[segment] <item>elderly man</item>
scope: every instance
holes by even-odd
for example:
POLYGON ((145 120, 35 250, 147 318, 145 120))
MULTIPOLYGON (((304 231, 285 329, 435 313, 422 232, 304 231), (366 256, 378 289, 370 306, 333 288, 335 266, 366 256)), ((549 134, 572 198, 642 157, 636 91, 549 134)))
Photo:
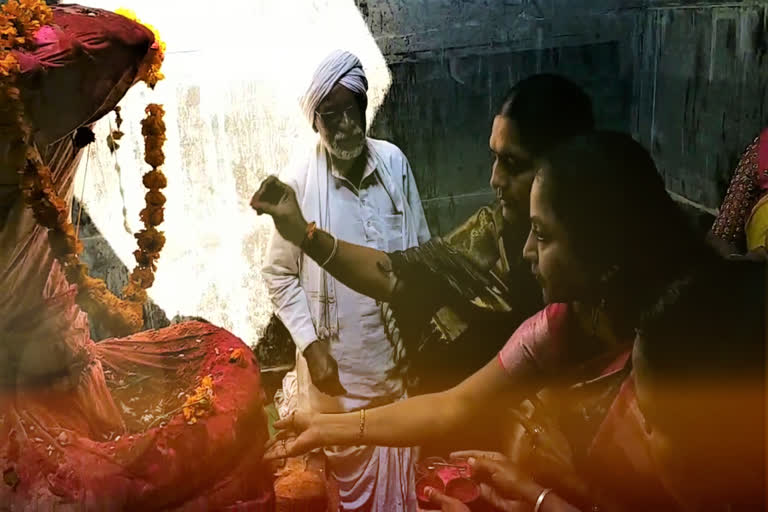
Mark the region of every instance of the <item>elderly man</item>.
MULTIPOLYGON (((319 140, 301 162, 282 173, 281 179, 293 189, 304 216, 312 221, 305 236, 312 238, 315 227, 345 240, 381 251, 403 250, 426 241, 430 236, 414 178, 405 155, 394 144, 366 137, 367 81, 359 59, 347 51, 334 51, 319 65, 301 104, 308 121, 319 135, 319 140)), ((406 391, 402 378, 394 376, 394 347, 387 337, 380 303, 348 288, 326 273, 322 261, 316 262, 304 255, 300 247, 289 242, 274 232, 263 273, 277 314, 289 331, 301 353, 297 357, 298 409, 329 413, 354 411, 400 400, 406 391)), ((346 510, 369 510, 373 511, 416 510, 411 448, 354 447, 341 450, 326 449, 330 468, 339 484, 342 506, 346 510)))

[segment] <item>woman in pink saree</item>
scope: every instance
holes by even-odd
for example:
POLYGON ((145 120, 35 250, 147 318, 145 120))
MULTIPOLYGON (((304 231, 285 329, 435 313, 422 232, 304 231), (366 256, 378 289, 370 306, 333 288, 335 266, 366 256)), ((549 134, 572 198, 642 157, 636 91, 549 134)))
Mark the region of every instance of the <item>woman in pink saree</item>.
MULTIPOLYGON (((270 476, 260 461, 267 434, 257 362, 243 342, 222 329, 198 321, 95 344, 90 338, 87 315, 75 304, 76 288, 69 285, 50 249, 46 230, 37 223, 23 202, 16 173, 5 161, 6 142, 0 141, 0 296, 0 473, 0 509, 22 510, 268 510, 272 500, 270 476), (212 392, 208 413, 193 424, 184 417, 181 405, 209 375, 212 392)), ((90 125, 112 110, 135 81, 154 41, 152 33, 136 23, 110 12, 71 5, 54 7, 54 20, 36 33, 36 50, 15 53, 21 67, 20 88, 27 113, 37 130, 34 143, 52 172, 55 190, 69 204, 81 149, 74 146, 71 135, 77 128, 90 125)))

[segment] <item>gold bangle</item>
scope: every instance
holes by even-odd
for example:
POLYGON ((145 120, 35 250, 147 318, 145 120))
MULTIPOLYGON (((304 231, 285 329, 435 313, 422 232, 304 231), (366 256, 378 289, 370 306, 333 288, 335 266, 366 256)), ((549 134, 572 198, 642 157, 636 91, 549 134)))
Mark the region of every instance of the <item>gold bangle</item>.
POLYGON ((361 441, 363 440, 365 431, 365 409, 361 409, 360 412, 360 422, 359 437, 361 441))

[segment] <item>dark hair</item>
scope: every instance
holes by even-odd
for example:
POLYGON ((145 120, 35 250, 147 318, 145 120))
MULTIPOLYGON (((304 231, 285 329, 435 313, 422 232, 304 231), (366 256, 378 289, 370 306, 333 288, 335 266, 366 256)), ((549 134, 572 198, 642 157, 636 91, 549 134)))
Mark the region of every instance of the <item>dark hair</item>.
POLYGON ((522 146, 535 157, 539 157, 555 145, 572 136, 589 132, 595 127, 591 101, 588 95, 574 83, 561 76, 550 74, 536 74, 520 81, 508 92, 499 111, 499 115, 515 120, 518 125, 522 146))
POLYGON ((694 231, 682 211, 667 194, 664 183, 647 151, 628 135, 614 132, 599 131, 572 138, 554 149, 542 163, 540 175, 545 196, 558 220, 563 226, 575 255, 587 274, 590 296, 583 298, 595 304, 604 302, 608 314, 620 334, 630 336, 639 321, 639 315, 652 304, 669 282, 697 263, 714 257, 714 253, 694 231))
POLYGON ((650 377, 664 381, 681 380, 689 382, 704 379, 711 381, 763 377, 765 368, 765 266, 759 263, 717 261, 712 264, 703 266, 692 275, 672 283, 658 301, 643 317, 638 333, 638 345, 650 377))
MULTIPOLYGON (((652 424, 684 449, 709 452, 708 457, 720 452, 730 459, 746 450, 762 454, 765 437, 765 266, 757 263, 718 262, 704 267, 690 277, 674 282, 642 321, 636 342, 637 378, 637 385, 650 386, 650 400, 642 404, 644 417, 653 419, 652 424)), ((758 467, 745 458, 741 461, 749 471, 764 471, 762 455, 758 467)))

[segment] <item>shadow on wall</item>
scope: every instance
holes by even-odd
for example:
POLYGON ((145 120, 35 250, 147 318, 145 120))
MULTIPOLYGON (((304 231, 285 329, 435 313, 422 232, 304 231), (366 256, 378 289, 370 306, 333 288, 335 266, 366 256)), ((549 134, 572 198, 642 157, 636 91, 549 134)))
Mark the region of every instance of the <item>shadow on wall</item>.
POLYGON ((618 41, 569 47, 520 51, 392 64, 392 86, 371 128, 371 136, 389 140, 398 145, 407 156, 413 168, 433 235, 444 234, 482 206, 490 203, 493 199, 489 184, 491 160, 488 144, 491 124, 501 101, 511 86, 521 79, 536 73, 549 72, 564 75, 583 87, 593 99, 598 127, 629 132, 631 115, 632 77, 626 66, 622 66, 618 41))
MULTIPOLYGON (((88 265, 90 275, 104 280, 110 291, 119 295, 128 280, 129 270, 122 262, 110 245, 93 223, 85 207, 80 213, 81 205, 75 198, 72 213, 72 220, 76 225, 80 216, 80 238, 84 246, 82 261, 88 265)), ((189 318, 176 317, 170 322, 164 311, 150 299, 144 306, 144 314, 145 322, 142 330, 157 329, 189 318)), ((99 341, 111 336, 94 323, 90 322, 91 335, 92 339, 99 341)))

